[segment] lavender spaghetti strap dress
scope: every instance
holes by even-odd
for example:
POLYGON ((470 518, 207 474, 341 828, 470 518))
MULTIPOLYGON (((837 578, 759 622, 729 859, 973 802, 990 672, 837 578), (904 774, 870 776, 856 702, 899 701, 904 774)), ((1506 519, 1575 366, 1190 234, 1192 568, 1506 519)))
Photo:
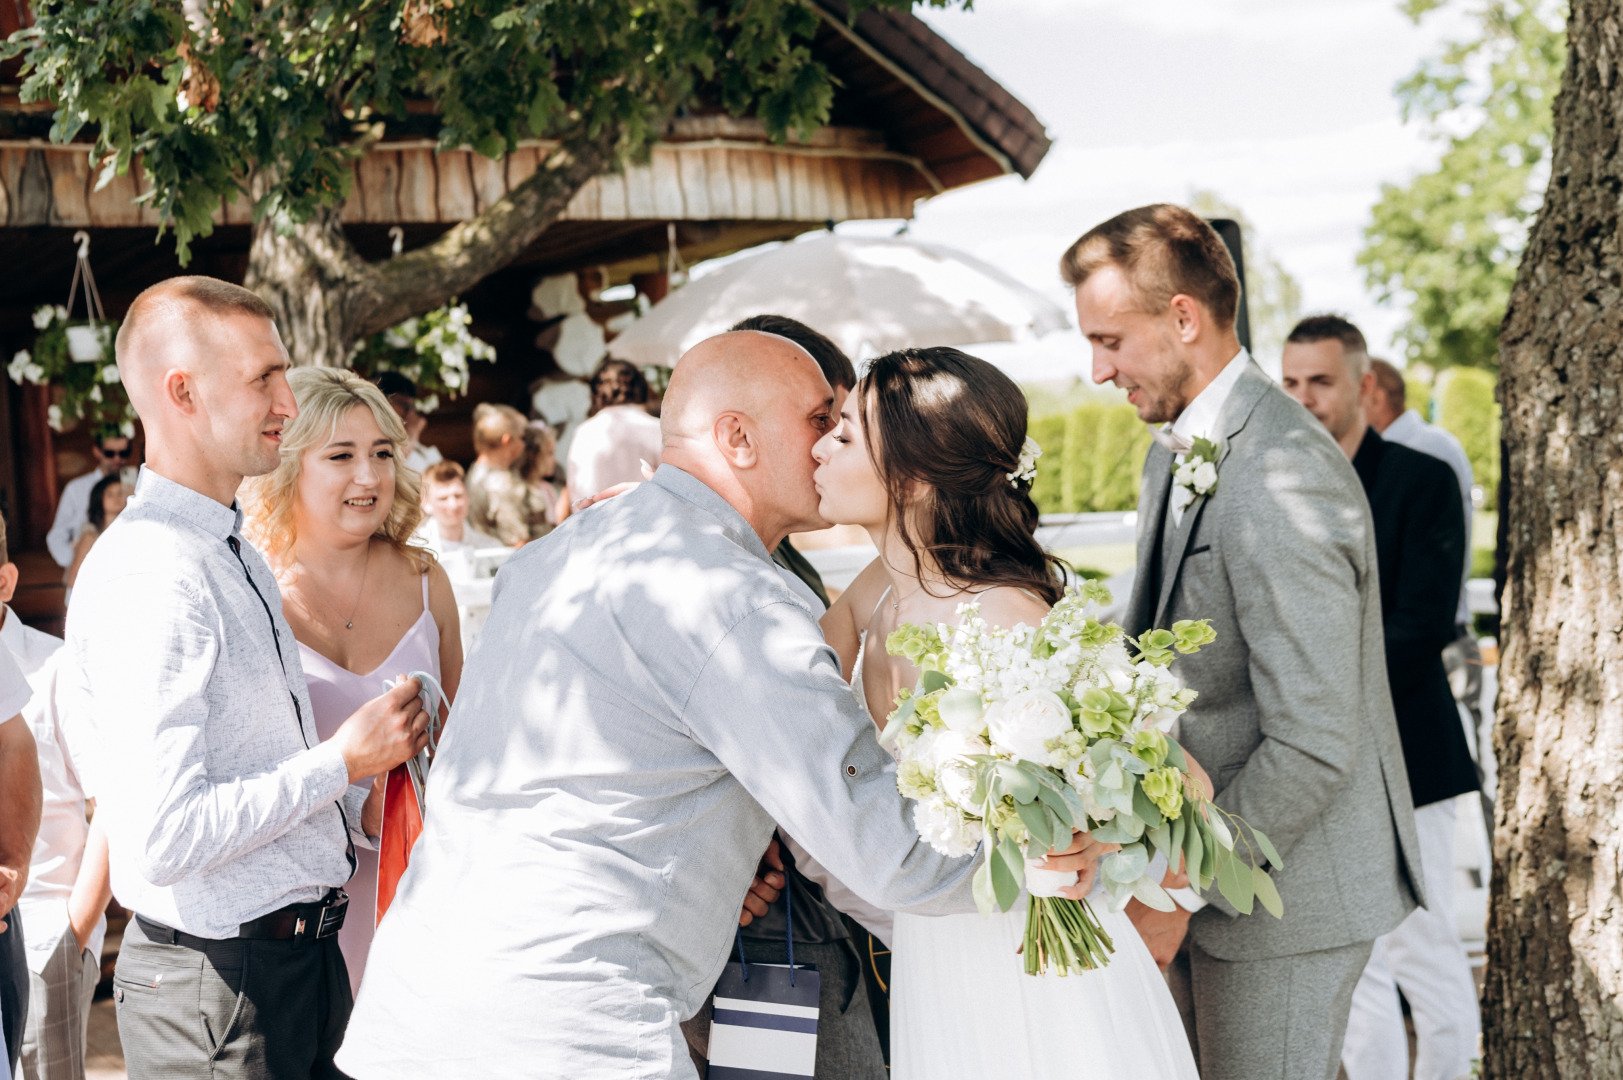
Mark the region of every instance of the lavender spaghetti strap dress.
MULTIPOLYGON (((384 681, 412 671, 424 670, 439 680, 439 629, 428 606, 428 575, 422 575, 423 611, 382 664, 368 674, 354 674, 300 642, 299 649, 318 732, 325 741, 362 705, 384 692, 384 681)), ((349 913, 338 937, 348 969, 352 990, 358 992, 375 927, 378 858, 377 851, 356 847, 357 870, 345 888, 350 898, 349 913)), ((370 788, 370 778, 358 783, 370 788)))

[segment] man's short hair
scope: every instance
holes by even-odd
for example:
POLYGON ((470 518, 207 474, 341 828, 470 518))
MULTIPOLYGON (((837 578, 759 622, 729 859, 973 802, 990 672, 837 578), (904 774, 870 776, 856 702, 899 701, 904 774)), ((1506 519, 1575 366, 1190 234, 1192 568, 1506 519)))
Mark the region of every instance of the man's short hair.
POLYGON ((274 315, 268 304, 258 295, 242 286, 207 276, 193 275, 169 278, 145 289, 132 302, 119 329, 114 350, 121 355, 135 335, 164 308, 177 301, 189 303, 213 314, 246 314, 274 322, 274 315))
POLYGON ((1336 340, 1342 345, 1344 357, 1355 378, 1360 378, 1370 370, 1370 359, 1366 341, 1362 333, 1353 323, 1341 316, 1332 314, 1321 314, 1307 317, 1299 321, 1286 338, 1286 344, 1309 344, 1327 340, 1336 340))
POLYGON ((1119 267, 1127 279, 1144 311, 1162 313, 1175 295, 1187 295, 1206 307, 1219 330, 1234 326, 1241 288, 1232 257, 1218 234, 1204 219, 1184 207, 1161 203, 1129 210, 1089 230, 1066 251, 1059 267, 1067 286, 1077 289, 1095 272, 1109 265, 1119 267))
POLYGON ((730 332, 749 331, 762 332, 786 338, 798 345, 811 355, 818 365, 831 388, 849 391, 855 389, 857 380, 854 365, 841 349, 825 335, 795 319, 781 315, 763 314, 744 319, 731 327, 730 332))
POLYGON ((515 441, 522 440, 526 423, 524 416, 511 406, 482 403, 475 408, 474 417, 473 440, 476 451, 483 453, 501 448, 504 434, 515 441))
POLYGON ((1376 385, 1383 391, 1392 407, 1401 412, 1406 408, 1406 383, 1402 374, 1394 365, 1383 359, 1371 358, 1370 369, 1374 372, 1376 385))
POLYGON ((465 471, 459 463, 449 460, 441 460, 429 466, 422 474, 424 483, 443 484, 454 482, 465 482, 465 471))
POLYGON ((413 399, 417 397, 417 388, 415 383, 408 377, 398 372, 390 370, 380 372, 373 377, 372 381, 387 398, 398 395, 413 399))

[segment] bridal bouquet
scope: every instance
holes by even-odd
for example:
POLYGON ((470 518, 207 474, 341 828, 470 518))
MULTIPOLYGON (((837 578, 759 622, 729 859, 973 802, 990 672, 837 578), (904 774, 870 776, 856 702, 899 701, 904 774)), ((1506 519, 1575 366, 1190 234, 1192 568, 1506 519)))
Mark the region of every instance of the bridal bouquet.
POLYGON ((1183 750, 1166 732, 1197 695, 1169 670, 1175 655, 1193 653, 1216 638, 1207 621, 1185 621, 1129 639, 1122 627, 1097 619, 1111 595, 1097 582, 1072 587, 1037 627, 989 627, 974 603, 961 606, 959 626, 905 624, 887 638, 887 650, 910 659, 923 673, 916 689, 901 691, 881 737, 899 750, 898 790, 916 801, 914 823, 921 837, 945 855, 971 855, 983 843, 986 856, 973 881, 982 914, 1011 909, 1024 884, 1029 897, 1023 953, 1026 973, 1084 971, 1107 963, 1113 945, 1087 903, 1056 896, 1076 878, 1034 866, 1050 849, 1067 847, 1073 829, 1086 829, 1098 840, 1122 846, 1099 861, 1099 873, 1116 911, 1134 896, 1150 907, 1172 911, 1174 901, 1148 872, 1155 853, 1175 868, 1182 857, 1192 883, 1205 890, 1215 881, 1231 905, 1248 914, 1257 900, 1277 918, 1284 912, 1276 887, 1259 862, 1282 863, 1267 837, 1212 804, 1190 776, 1183 750))

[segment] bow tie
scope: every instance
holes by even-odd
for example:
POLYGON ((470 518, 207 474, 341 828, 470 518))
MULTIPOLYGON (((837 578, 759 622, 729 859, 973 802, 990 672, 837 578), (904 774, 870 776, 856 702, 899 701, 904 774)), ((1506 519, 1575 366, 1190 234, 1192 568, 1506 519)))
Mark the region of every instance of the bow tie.
POLYGON ((1193 449, 1193 440, 1172 431, 1170 426, 1146 425, 1154 441, 1175 455, 1185 455, 1193 449))

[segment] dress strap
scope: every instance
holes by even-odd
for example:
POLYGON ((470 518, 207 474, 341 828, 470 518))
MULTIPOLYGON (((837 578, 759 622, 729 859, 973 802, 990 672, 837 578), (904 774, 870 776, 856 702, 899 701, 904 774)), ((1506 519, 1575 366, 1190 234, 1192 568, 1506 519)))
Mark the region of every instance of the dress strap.
POLYGON ((426 571, 420 575, 422 582, 422 592, 423 608, 425 612, 429 610, 429 575, 426 571))
POLYGON ((895 586, 889 586, 881 595, 870 614, 869 623, 879 611, 884 601, 890 594, 895 586))

